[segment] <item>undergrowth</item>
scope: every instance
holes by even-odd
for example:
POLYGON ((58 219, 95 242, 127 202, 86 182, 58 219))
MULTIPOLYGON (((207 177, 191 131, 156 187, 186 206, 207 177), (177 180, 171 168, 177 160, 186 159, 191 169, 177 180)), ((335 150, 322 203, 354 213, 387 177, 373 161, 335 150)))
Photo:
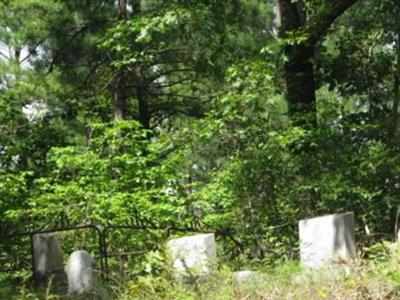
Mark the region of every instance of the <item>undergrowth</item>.
MULTIPOLYGON (((311 300, 318 299, 362 300, 367 299, 400 299, 400 244, 380 243, 368 249, 369 259, 358 259, 350 264, 341 264, 324 268, 318 271, 311 271, 301 267, 299 263, 291 261, 283 262, 272 267, 257 270, 255 274, 250 280, 239 283, 234 280, 233 271, 224 265, 215 273, 207 277, 193 280, 189 283, 173 280, 170 269, 165 265, 164 270, 156 275, 141 276, 131 281, 119 282, 111 280, 108 287, 108 295, 102 299, 136 300, 193 300, 246 300, 253 299, 258 300, 287 299, 300 300, 307 299, 311 300)), ((27 288, 16 288, 1 289, 1 299, 47 299, 74 299, 53 295, 47 291, 35 292, 27 288)), ((91 295, 78 299, 101 299, 91 295)))

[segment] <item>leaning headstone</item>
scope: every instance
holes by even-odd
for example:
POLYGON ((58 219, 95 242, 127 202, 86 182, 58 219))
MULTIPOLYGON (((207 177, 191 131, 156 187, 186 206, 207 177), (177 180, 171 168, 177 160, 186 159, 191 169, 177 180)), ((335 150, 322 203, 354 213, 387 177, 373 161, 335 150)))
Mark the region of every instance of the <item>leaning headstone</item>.
POLYGON ((216 259, 216 247, 214 234, 198 234, 200 235, 189 236, 171 240, 167 243, 172 259, 173 275, 178 279, 184 277, 196 277, 209 274, 215 269, 216 259))
POLYGON ((354 221, 354 213, 349 212, 347 213, 330 215, 303 220, 299 221, 300 251, 301 263, 306 266, 312 268, 319 268, 327 263, 336 262, 346 262, 356 256, 354 221))
POLYGON ((66 273, 68 278, 68 293, 72 295, 82 295, 88 293, 90 293, 94 290, 96 282, 94 270, 95 265, 95 261, 90 254, 86 251, 82 250, 78 250, 73 252, 70 256, 69 260, 65 268, 66 273))
POLYGON ((60 281, 63 276, 63 257, 61 245, 60 241, 57 235, 53 234, 34 234, 33 237, 33 250, 34 272, 34 279, 37 284, 46 284, 48 279, 53 276, 56 281, 60 281))

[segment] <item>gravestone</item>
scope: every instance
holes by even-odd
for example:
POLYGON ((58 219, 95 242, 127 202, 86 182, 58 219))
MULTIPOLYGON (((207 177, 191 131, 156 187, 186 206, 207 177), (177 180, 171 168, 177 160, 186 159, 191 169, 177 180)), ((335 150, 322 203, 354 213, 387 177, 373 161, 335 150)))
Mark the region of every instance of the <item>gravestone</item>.
POLYGON ((61 245, 60 241, 57 235, 53 234, 34 234, 33 237, 33 250, 34 272, 34 279, 37 284, 45 284, 50 277, 53 275, 56 281, 60 281, 63 276, 63 257, 61 245))
POLYGON ((356 256, 354 222, 354 213, 350 212, 347 213, 330 215, 302 220, 299 223, 300 247, 300 251, 301 263, 306 266, 312 268, 319 268, 327 263, 334 262, 346 262, 356 256))
POLYGON ((259 274, 258 273, 254 271, 245 270, 243 271, 237 271, 233 273, 233 279, 234 283, 239 284, 248 283, 248 282, 256 280, 259 274))
POLYGON ((200 235, 189 236, 171 240, 166 244, 169 249, 172 257, 172 264, 174 271, 174 275, 176 278, 205 275, 210 273, 214 270, 216 262, 216 247, 214 234, 198 234, 200 235))
POLYGON ((87 251, 82 250, 78 250, 73 252, 70 256, 67 264, 65 268, 66 273, 68 278, 68 293, 72 295, 80 295, 91 292, 93 291, 96 283, 95 275, 94 270, 95 265, 95 261, 87 251))

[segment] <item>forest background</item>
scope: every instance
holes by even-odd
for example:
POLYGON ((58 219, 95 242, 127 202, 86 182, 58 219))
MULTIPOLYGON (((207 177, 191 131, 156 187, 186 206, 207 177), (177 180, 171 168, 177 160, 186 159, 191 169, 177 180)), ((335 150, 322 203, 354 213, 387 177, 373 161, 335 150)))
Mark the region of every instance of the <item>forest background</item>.
MULTIPOLYGON (((217 233, 225 262, 236 268, 246 265, 268 264, 298 256, 297 222, 301 219, 328 213, 355 211, 358 241, 366 245, 381 239, 395 237, 399 215, 400 163, 399 109, 400 91, 400 3, 395 0, 296 0, 263 1, 249 0, 67 0, 2 0, 0 8, 0 236, 46 228, 50 223, 65 220, 73 224, 124 224, 136 219, 165 229, 171 226, 204 228, 217 233)), ((138 233, 119 231, 113 233, 111 246, 114 252, 129 249, 157 249, 166 236, 161 231, 150 230, 138 233)), ((145 268, 157 256, 153 250, 152 255, 130 258, 123 267, 127 276, 156 272, 158 268, 145 268)), ((26 240, 15 239, 1 247, 1 257, 26 255, 26 240)), ((77 246, 95 247, 95 237, 90 232, 65 236, 71 249, 77 246)), ((14 273, 1 279, 24 278, 24 273, 14 273)))

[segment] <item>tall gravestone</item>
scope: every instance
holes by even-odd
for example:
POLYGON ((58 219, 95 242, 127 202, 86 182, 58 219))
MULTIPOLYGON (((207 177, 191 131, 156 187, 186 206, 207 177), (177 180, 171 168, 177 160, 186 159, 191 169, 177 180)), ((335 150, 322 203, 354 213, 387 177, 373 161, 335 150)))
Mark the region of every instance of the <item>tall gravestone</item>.
POLYGON ((34 234, 33 237, 33 251, 34 273, 34 279, 37 284, 41 284, 46 283, 51 276, 55 276, 56 280, 61 280, 63 276, 63 257, 61 245, 60 241, 57 235, 53 234, 34 234))
POLYGON ((87 251, 82 250, 78 250, 73 252, 70 256, 67 264, 65 268, 66 273, 68 278, 68 293, 72 295, 82 295, 93 291, 96 283, 94 270, 95 266, 95 261, 87 251))
POLYGON ((208 274, 214 270, 216 261, 216 247, 214 234, 198 234, 200 235, 189 236, 171 240, 167 243, 167 247, 169 248, 172 260, 172 266, 174 270, 174 276, 178 278, 190 276, 199 276, 208 274))
POLYGON ((348 261, 356 256, 354 221, 354 213, 350 212, 347 213, 330 215, 302 220, 299 223, 300 247, 300 251, 301 263, 306 266, 313 268, 319 268, 327 263, 341 261, 348 261))

